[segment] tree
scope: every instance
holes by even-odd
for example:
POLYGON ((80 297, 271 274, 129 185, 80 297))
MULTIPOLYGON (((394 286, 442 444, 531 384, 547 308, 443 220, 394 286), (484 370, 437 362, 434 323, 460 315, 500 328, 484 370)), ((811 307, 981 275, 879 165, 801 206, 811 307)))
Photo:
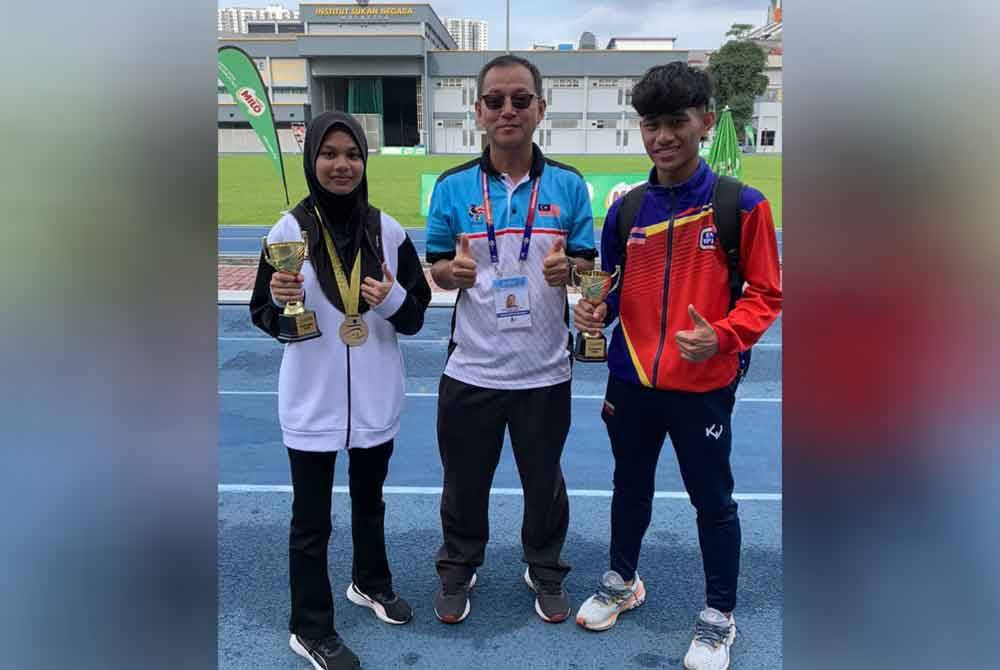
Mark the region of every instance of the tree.
POLYGON ((709 70, 714 82, 718 110, 727 105, 731 108, 738 134, 742 135, 743 129, 751 120, 753 109, 753 100, 765 92, 768 84, 768 79, 763 73, 766 62, 766 53, 758 46, 750 40, 734 40, 728 42, 711 56, 709 70))
POLYGON ((732 24, 731 28, 726 34, 727 37, 733 37, 738 40, 743 39, 753 28, 753 24, 732 24))

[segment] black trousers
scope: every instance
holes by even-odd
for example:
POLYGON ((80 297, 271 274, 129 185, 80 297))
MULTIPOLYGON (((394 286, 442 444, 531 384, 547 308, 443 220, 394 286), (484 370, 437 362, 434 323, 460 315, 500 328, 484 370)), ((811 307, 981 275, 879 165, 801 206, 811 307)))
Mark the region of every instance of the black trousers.
MULTIPOLYGON (((327 564, 327 550, 332 529, 331 516, 331 498, 337 452, 310 452, 288 449, 293 487, 292 515, 289 545, 289 564, 291 599, 290 631, 308 638, 322 638, 334 633, 334 609, 327 564)), ((384 503, 382 499, 382 489, 388 470, 388 463, 393 450, 393 441, 375 447, 348 449, 353 551, 352 579, 366 594, 391 590, 392 580, 386 555, 384 532, 384 503)))
POLYGON ((441 512, 443 543, 437 555, 436 567, 442 583, 455 583, 468 580, 476 568, 482 565, 489 535, 488 518, 489 492, 502 449, 505 428, 509 429, 514 454, 524 493, 524 512, 521 535, 524 561, 529 564, 536 579, 562 582, 570 567, 559 559, 569 523, 568 501, 560 460, 570 421, 570 382, 535 389, 499 390, 476 387, 442 375, 439 390, 437 431, 444 476, 441 512))
POLYGON ((602 417, 606 424, 615 461, 611 527, 610 566, 627 581, 633 578, 637 568, 642 540, 651 520, 657 462, 665 439, 668 433, 677 457, 683 482, 697 514, 697 526, 705 576, 707 605, 728 613, 735 608, 741 545, 741 531, 736 502, 732 498, 734 484, 730 463, 731 439, 731 421, 736 389, 728 387, 705 393, 663 391, 626 383, 610 375, 602 417))

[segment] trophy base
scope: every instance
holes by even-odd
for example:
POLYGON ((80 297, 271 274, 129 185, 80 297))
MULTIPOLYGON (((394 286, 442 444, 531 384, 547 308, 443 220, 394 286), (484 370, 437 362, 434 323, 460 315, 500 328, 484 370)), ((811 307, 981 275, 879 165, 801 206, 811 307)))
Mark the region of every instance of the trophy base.
POLYGON ((323 334, 318 329, 314 311, 303 311, 302 313, 291 315, 279 314, 279 333, 277 338, 280 342, 287 343, 300 342, 319 337, 323 334))
POLYGON ((607 353, 606 338, 601 334, 592 336, 581 332, 577 334, 574 355, 575 360, 582 362, 603 362, 607 360, 607 353))

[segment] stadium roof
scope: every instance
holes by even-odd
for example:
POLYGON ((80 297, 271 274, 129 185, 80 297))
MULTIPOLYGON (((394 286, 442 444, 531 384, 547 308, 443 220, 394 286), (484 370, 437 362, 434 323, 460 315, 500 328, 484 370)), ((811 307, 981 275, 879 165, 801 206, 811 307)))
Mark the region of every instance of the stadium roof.
POLYGON ((782 22, 779 21, 762 26, 751 31, 745 36, 752 40, 782 41, 782 22))
POLYGON ((678 37, 658 37, 636 36, 627 36, 623 37, 611 37, 607 45, 606 49, 613 49, 616 41, 676 41, 678 37))

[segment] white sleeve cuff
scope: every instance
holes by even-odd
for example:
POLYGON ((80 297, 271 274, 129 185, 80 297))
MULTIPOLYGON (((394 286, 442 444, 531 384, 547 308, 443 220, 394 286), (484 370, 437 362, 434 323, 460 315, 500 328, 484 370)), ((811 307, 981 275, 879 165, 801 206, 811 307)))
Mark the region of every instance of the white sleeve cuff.
POLYGON ((393 285, 383 301, 373 308, 374 313, 387 320, 391 317, 400 309, 407 295, 407 291, 397 282, 393 282, 393 285))

